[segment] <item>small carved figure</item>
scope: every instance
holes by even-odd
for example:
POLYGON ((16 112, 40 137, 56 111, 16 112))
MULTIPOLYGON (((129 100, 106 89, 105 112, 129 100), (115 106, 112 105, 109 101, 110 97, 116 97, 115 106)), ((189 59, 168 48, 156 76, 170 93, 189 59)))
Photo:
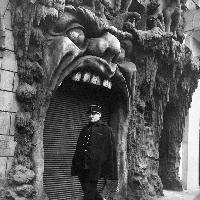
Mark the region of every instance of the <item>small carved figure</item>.
POLYGON ((147 27, 148 29, 152 29, 156 27, 159 27, 161 30, 169 33, 172 32, 176 39, 178 37, 179 33, 178 28, 180 23, 181 17, 181 4, 180 0, 164 0, 166 1, 160 0, 151 0, 147 7, 147 16, 148 14, 147 23, 147 27))
POLYGON ((154 1, 150 2, 147 6, 147 16, 148 14, 147 23, 147 29, 152 29, 156 27, 158 27, 163 31, 165 31, 164 24, 164 18, 162 13, 159 8, 160 4, 157 2, 152 2, 154 1))
POLYGON ((176 35, 176 31, 178 27, 181 17, 181 5, 180 0, 170 0, 162 1, 164 0, 159 0, 161 10, 162 10, 165 22, 165 31, 167 32, 171 32, 175 35, 176 35))

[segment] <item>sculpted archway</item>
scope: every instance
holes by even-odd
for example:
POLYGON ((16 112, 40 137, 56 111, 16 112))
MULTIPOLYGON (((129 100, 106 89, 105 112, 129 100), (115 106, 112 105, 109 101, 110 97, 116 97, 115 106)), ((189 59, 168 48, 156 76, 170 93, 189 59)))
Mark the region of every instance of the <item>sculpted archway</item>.
MULTIPOLYGON (((48 63, 48 68, 47 79, 49 80, 48 85, 48 92, 54 92, 66 77, 71 76, 72 80, 86 82, 110 89, 111 93, 111 96, 115 96, 115 104, 113 107, 113 112, 111 115, 111 125, 115 132, 116 139, 118 146, 119 168, 120 182, 116 183, 114 187, 120 187, 123 192, 126 188, 127 174, 127 165, 126 146, 127 130, 126 126, 128 119, 129 104, 130 98, 133 92, 127 84, 131 82, 133 77, 132 76, 136 69, 134 63, 132 69, 121 72, 120 67, 116 64, 120 56, 121 61, 125 58, 121 53, 121 48, 119 40, 108 30, 106 30, 106 25, 99 20, 88 10, 84 8, 65 7, 65 11, 61 18, 50 25, 48 23, 45 36, 47 40, 47 44, 44 57, 48 63)), ((40 153, 34 152, 35 163, 42 158, 40 153)), ((105 190, 109 190, 103 193, 106 193, 110 192, 108 186, 106 186, 105 190)), ((40 181, 37 185, 41 185, 40 181)))
MULTIPOLYGON (((172 34, 167 34, 156 25, 150 30, 136 30, 141 16, 135 12, 128 12, 129 6, 139 5, 137 1, 127 1, 123 4, 117 0, 114 5, 106 1, 85 1, 41 0, 28 1, 22 0, 12 1, 12 13, 15 42, 15 48, 18 64, 19 85, 17 91, 18 100, 21 106, 16 118, 16 129, 15 138, 17 142, 13 165, 8 177, 6 198, 47 200, 48 197, 45 193, 43 186, 44 160, 43 136, 44 122, 51 98, 65 79, 70 78, 73 82, 85 83, 106 89, 110 94, 113 101, 110 124, 114 130, 117 147, 118 159, 118 173, 119 179, 116 183, 108 180, 102 194, 107 199, 134 199, 153 196, 162 195, 162 183, 158 175, 159 141, 162 128, 162 118, 167 102, 181 99, 180 108, 188 109, 190 102, 190 96, 196 87, 198 70, 191 61, 190 52, 186 47, 180 44, 172 34), (189 66, 190 76, 185 79, 183 71, 189 66)), ((181 113, 180 118, 184 118, 185 113, 181 113)), ((184 126, 182 122, 178 128, 184 126)), ((143 8, 147 6, 139 4, 143 8)))
POLYGON ((134 94, 133 85, 135 76, 136 68, 134 63, 129 63, 129 67, 125 68, 123 64, 125 56, 125 51, 121 46, 118 36, 124 34, 108 24, 106 20, 99 19, 95 14, 85 7, 74 7, 69 5, 64 7, 63 12, 58 19, 54 20, 48 18, 40 21, 40 25, 34 29, 30 37, 28 51, 21 50, 19 44, 18 48, 19 76, 22 78, 17 92, 19 101, 23 103, 23 110, 17 114, 17 123, 18 133, 17 137, 19 140, 16 150, 16 164, 10 174, 14 182, 15 180, 15 174, 22 170, 26 171, 28 187, 32 189, 27 195, 31 196, 36 193, 38 199, 48 198, 43 189, 44 155, 43 142, 43 133, 44 121, 51 97, 55 92, 65 78, 69 78, 75 82, 85 82, 110 90, 110 94, 113 101, 110 124, 115 132, 118 156, 118 166, 119 182, 108 181, 102 195, 112 197, 117 191, 123 193, 122 196, 127 194, 127 178, 128 174, 127 163, 127 145, 128 119, 130 108, 130 101, 134 94), (30 134, 20 134, 31 124, 32 131, 30 134), (31 163, 22 163, 26 160, 31 163), (28 65, 30 72, 26 69, 28 65), (33 181, 33 185, 29 184, 33 181), (19 55, 24 53, 26 55, 19 55), (32 155, 29 159, 30 154, 32 155))

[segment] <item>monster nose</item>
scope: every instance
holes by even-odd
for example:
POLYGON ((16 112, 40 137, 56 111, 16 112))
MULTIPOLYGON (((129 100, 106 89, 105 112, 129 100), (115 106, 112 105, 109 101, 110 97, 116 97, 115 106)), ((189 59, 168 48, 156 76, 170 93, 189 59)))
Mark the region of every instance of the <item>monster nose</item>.
POLYGON ((102 35, 102 36, 97 38, 93 38, 89 39, 88 48, 88 50, 92 55, 100 57, 104 59, 109 63, 115 63, 117 60, 121 52, 120 43, 119 41, 115 36, 108 32, 107 32, 102 35))

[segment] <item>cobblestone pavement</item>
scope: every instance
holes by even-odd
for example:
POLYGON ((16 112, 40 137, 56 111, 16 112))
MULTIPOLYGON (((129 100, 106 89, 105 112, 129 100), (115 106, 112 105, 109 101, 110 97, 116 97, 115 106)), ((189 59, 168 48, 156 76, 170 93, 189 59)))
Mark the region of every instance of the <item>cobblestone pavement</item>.
POLYGON ((165 190, 164 191, 164 197, 158 198, 158 200, 200 200, 200 188, 199 190, 189 191, 191 190, 186 190, 182 192, 171 191, 165 190))

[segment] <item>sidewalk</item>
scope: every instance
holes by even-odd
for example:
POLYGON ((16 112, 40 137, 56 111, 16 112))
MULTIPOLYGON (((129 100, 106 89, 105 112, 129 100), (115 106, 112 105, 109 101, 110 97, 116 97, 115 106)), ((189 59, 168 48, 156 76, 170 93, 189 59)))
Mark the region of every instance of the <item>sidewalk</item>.
POLYGON ((164 197, 158 198, 158 200, 200 200, 200 189, 198 190, 193 190, 195 191, 188 190, 184 190, 186 191, 180 192, 174 191, 164 190, 164 197))

